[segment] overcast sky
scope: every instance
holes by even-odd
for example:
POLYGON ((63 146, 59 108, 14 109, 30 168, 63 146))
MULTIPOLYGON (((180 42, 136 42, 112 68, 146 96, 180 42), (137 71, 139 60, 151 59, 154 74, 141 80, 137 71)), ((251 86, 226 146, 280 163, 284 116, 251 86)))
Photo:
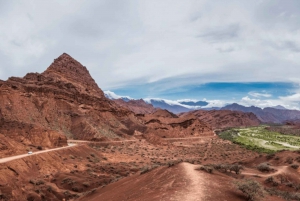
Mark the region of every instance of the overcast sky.
POLYGON ((233 100, 264 105, 282 104, 291 108, 299 108, 300 92, 299 88, 300 78, 300 0, 190 0, 131 0, 92 0, 88 1, 76 0, 53 0, 49 1, 29 0, 24 1, 10 0, 0 0, 0 79, 6 80, 9 76, 18 76, 22 77, 28 72, 43 72, 55 58, 64 52, 69 54, 87 67, 101 89, 113 91, 130 93, 125 94, 136 98, 140 97, 158 96, 175 99, 191 98, 202 99, 216 99, 224 102, 233 100), (240 83, 224 92, 222 85, 215 88, 204 88, 214 83, 240 83), (227 98, 209 93, 208 89, 214 89, 218 93, 228 94, 227 98), (273 87, 255 88, 256 84, 263 82, 273 87), (287 87, 279 94, 276 89, 279 84, 287 87), (250 90, 241 92, 239 88, 244 86, 250 90), (166 95, 171 91, 173 96, 166 95))

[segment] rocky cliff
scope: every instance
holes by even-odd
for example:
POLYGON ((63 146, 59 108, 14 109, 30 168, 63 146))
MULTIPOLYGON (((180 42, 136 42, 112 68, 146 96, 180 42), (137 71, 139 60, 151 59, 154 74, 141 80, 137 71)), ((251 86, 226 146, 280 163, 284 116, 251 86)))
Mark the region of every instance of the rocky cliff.
MULTIPOLYGON (((86 68, 70 56, 64 53, 56 59, 54 61, 44 73, 29 73, 22 78, 12 77, 5 81, 0 81, 0 138, 10 138, 9 142, 18 144, 15 153, 22 152, 26 149, 39 146, 48 148, 57 146, 66 145, 66 139, 97 140, 123 138, 129 138, 137 130, 141 132, 145 130, 145 126, 138 121, 133 112, 118 105, 105 97, 102 91, 97 85, 86 68)), ((0 149, 5 149, 11 145, 5 144, 0 149)))

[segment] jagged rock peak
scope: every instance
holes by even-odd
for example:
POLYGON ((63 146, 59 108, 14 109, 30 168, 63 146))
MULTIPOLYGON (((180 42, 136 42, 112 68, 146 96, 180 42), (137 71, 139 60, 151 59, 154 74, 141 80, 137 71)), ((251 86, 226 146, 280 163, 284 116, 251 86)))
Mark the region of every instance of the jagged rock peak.
POLYGON ((76 60, 66 53, 64 53, 61 55, 56 59, 54 59, 54 61, 48 68, 44 73, 47 73, 51 71, 53 72, 60 73, 67 73, 73 72, 77 74, 78 75, 84 76, 86 75, 90 76, 89 72, 86 68, 85 66, 84 66, 76 60))
POLYGON ((80 85, 85 91, 90 92, 97 92, 100 96, 104 95, 102 91, 91 76, 89 72, 85 66, 84 66, 76 60, 66 53, 61 54, 57 59, 54 59, 54 62, 48 67, 46 71, 42 73, 43 75, 52 77, 59 80, 62 80, 70 82, 76 85, 80 85))

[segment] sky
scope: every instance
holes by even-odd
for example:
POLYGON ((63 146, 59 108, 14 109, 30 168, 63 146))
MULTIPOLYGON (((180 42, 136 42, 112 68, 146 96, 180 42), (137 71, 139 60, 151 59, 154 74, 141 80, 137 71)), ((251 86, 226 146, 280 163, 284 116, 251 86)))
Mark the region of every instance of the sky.
POLYGON ((185 99, 205 100, 220 105, 232 102, 263 107, 281 105, 293 109, 300 109, 300 56, 300 0, 294 0, 191 0, 92 0, 88 1, 76 0, 57 0, 41 1, 37 0, 15 1, 0 0, 0 79, 5 80, 12 76, 22 77, 29 72, 42 72, 64 51, 86 66, 101 89, 136 98, 163 98, 172 100, 185 99))

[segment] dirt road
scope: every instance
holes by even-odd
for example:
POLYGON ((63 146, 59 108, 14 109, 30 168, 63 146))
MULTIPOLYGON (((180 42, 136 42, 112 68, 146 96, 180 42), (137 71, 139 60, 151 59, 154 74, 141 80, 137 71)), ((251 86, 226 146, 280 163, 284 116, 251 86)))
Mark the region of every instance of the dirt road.
POLYGON ((3 158, 0 159, 0 163, 4 163, 14 160, 30 156, 39 154, 47 152, 55 151, 58 150, 65 149, 69 148, 73 146, 77 146, 75 144, 71 144, 71 145, 64 147, 62 147, 51 149, 35 152, 34 152, 31 154, 27 154, 27 153, 25 154, 14 156, 3 158))
POLYGON ((117 141, 101 141, 103 142, 92 141, 76 140, 68 140, 68 143, 76 143, 74 144, 81 143, 94 143, 98 144, 111 143, 115 143, 130 142, 135 142, 139 140, 123 140, 119 141, 121 140, 117 141))
POLYGON ((264 177, 268 177, 275 176, 281 174, 287 173, 289 172, 288 169, 289 166, 277 166, 276 169, 278 171, 271 173, 267 174, 257 173, 252 170, 252 172, 249 168, 249 170, 247 169, 241 173, 244 175, 257 176, 264 177))
POLYGON ((205 139, 216 138, 212 136, 203 136, 201 137, 193 137, 179 138, 162 138, 162 139, 167 141, 170 140, 186 140, 201 139, 205 139))

